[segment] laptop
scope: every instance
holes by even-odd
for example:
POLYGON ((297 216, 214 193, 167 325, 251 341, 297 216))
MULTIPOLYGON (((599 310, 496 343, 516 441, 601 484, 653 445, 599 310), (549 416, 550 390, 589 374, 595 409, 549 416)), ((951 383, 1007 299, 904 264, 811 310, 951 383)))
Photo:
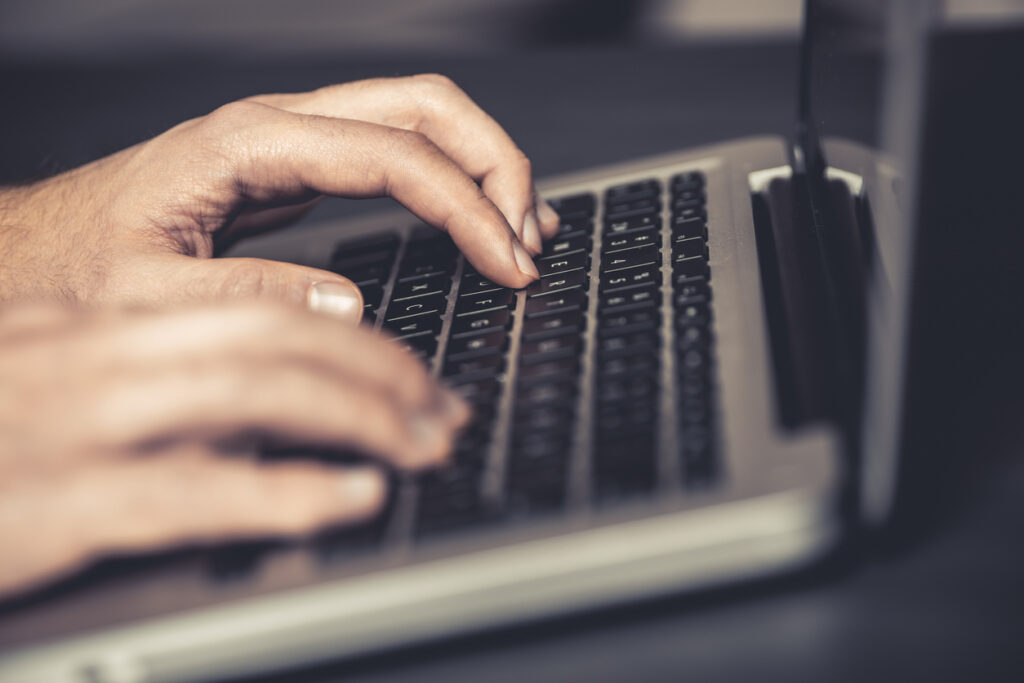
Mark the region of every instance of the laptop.
MULTIPOLYGON (((792 572, 828 557, 856 527, 883 525, 893 507, 898 459, 916 202, 915 175, 930 2, 807 1, 794 135, 736 140, 549 179, 539 186, 561 217, 561 228, 536 260, 541 278, 523 291, 502 288, 478 274, 445 236, 398 211, 257 238, 237 246, 231 254, 272 258, 332 269, 360 284, 366 305, 363 321, 405 347, 471 403, 475 413, 446 468, 418 474, 394 474, 387 509, 365 525, 326 531, 312 540, 252 542, 104 561, 63 584, 0 604, 0 679, 16 681, 183 681, 271 672, 554 615, 792 572), (851 122, 881 142, 872 146, 837 138, 832 114, 848 94, 840 87, 850 65, 877 69, 879 105, 870 122, 851 122)), ((353 458, 312 447, 267 452, 266 457, 353 458)))

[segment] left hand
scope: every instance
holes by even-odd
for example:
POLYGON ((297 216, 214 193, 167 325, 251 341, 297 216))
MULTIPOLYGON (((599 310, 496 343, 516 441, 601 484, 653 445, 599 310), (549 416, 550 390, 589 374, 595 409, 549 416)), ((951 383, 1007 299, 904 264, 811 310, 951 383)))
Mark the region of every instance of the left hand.
POLYGON ((390 194, 427 222, 447 231, 480 272, 505 286, 522 287, 538 276, 528 252, 539 253, 542 238, 557 231, 558 216, 535 192, 529 162, 500 126, 445 76, 425 75, 405 78, 362 81, 299 94, 259 96, 229 104, 208 115, 181 124, 155 138, 75 170, 33 185, 0 191, 0 302, 35 300, 75 304, 152 306, 199 301, 257 298, 312 305, 314 283, 335 283, 350 293, 348 309, 358 317, 357 290, 340 275, 301 266, 253 259, 213 259, 214 239, 242 234, 294 219, 322 195, 361 197, 390 194))

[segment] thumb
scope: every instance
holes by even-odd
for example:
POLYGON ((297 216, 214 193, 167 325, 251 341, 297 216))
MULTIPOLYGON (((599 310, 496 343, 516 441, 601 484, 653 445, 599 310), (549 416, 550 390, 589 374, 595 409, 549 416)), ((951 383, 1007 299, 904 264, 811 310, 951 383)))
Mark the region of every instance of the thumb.
POLYGON ((155 299, 164 303, 207 302, 252 300, 275 301, 308 308, 314 311, 356 323, 361 319, 364 301, 359 288, 347 278, 331 272, 300 265, 252 258, 223 258, 203 259, 174 255, 168 255, 146 269, 149 284, 157 287, 155 299))

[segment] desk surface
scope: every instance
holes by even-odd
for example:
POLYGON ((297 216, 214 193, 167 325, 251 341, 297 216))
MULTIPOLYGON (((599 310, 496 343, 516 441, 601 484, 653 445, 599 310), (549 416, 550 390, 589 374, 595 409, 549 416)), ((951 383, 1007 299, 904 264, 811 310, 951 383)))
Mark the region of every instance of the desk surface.
MULTIPOLYGON (((1024 680, 1024 596, 1019 577, 1024 565, 1024 460, 1019 435, 964 444, 964 455, 976 463, 958 496, 935 505, 936 516, 924 533, 886 553, 856 554, 829 572, 696 597, 682 597, 476 636, 307 671, 300 678, 313 681, 499 681, 782 680, 1024 680)), ((299 90, 362 77, 440 71, 452 76, 506 127, 532 159, 539 176, 750 134, 789 132, 794 108, 795 45, 734 46, 650 52, 601 49, 468 58, 336 58, 308 64, 202 63, 113 64, 104 66, 10 65, 0 67, 4 103, 0 109, 0 181, 20 180, 71 167, 138 141, 232 99, 259 92, 299 90)), ((975 417, 976 429, 1011 431, 1022 406, 1020 401, 975 417)), ((322 215, 340 215, 378 206, 375 202, 333 202, 317 210, 322 215)))

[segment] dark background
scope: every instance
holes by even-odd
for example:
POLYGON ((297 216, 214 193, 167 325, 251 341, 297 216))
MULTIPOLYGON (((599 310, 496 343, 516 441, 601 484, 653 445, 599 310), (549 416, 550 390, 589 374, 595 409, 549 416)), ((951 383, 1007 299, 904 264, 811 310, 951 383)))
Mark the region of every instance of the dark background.
MULTIPOLYGON (((1010 361, 1019 351, 1009 341, 976 347, 966 357, 975 367, 958 369, 943 383, 941 345, 928 358, 929 390, 952 398, 915 419, 933 436, 918 446, 917 460, 942 469, 946 486, 918 492, 912 521, 886 542, 855 543, 832 562, 796 576, 696 597, 679 597, 427 645, 302 672, 302 680, 403 681, 710 681, 1023 680, 1024 462, 1021 458, 1019 377, 1010 361), (985 363, 977 348, 989 348, 1002 355, 985 363)), ((209 47, 133 52, 99 50, 93 59, 0 45, 0 182, 20 182, 66 169, 134 143, 228 101, 259 92, 301 90, 364 77, 436 71, 450 75, 502 123, 531 158, 539 176, 752 134, 789 134, 795 106, 796 37, 792 32, 730 40, 647 40, 634 11, 644 3, 607 3, 589 24, 579 2, 554 3, 559 21, 547 29, 551 8, 515 19, 513 36, 497 50, 440 50, 425 46, 393 51, 369 48, 331 53, 241 55, 209 47)), ((941 336, 945 314, 949 326, 981 324, 933 304, 936 311, 924 331, 941 336)), ((344 214, 378 206, 375 202, 332 202, 316 210, 321 215, 344 214)), ((1006 300, 994 309, 1001 316, 1016 311, 1006 300)), ((999 336, 999 325, 988 325, 980 333, 999 336)), ((851 116, 864 104, 851 97, 851 116)), ((943 135, 968 135, 970 131, 944 130, 943 135)), ((1013 259, 1004 256, 1001 267, 1013 269, 1013 259)), ((985 265, 974 250, 973 268, 985 265)))

